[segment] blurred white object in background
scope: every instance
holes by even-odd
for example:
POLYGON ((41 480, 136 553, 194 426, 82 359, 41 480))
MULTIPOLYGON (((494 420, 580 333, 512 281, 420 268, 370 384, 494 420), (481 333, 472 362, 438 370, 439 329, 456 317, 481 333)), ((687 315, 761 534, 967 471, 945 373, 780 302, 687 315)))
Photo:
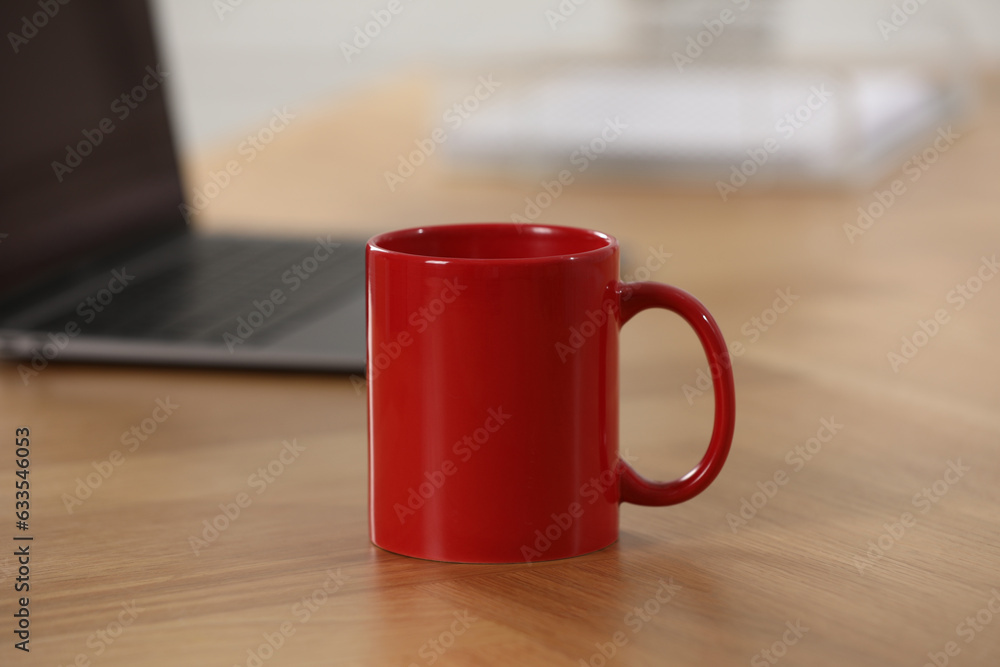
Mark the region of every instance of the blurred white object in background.
POLYGON ((900 166, 907 154, 933 140, 936 132, 962 116, 972 97, 972 65, 961 47, 961 32, 951 20, 933 23, 935 39, 926 39, 927 26, 908 14, 860 24, 887 38, 861 45, 852 56, 849 43, 836 54, 813 58, 789 57, 782 43, 782 0, 632 0, 633 14, 628 30, 633 39, 625 50, 586 61, 536 62, 496 74, 505 81, 504 89, 449 135, 441 150, 458 172, 503 172, 532 179, 564 169, 593 176, 715 183, 719 188, 783 184, 867 185, 900 166), (895 33, 919 28, 924 34, 918 49, 895 33), (609 122, 617 129, 612 137, 608 132, 609 122))
POLYGON ((681 73, 659 66, 606 66, 563 70, 527 78, 507 77, 503 89, 451 133, 441 149, 457 169, 470 170, 505 170, 532 178, 588 161, 586 171, 593 174, 691 181, 726 178, 747 159, 755 163, 741 170, 758 184, 780 180, 784 182, 864 182, 878 175, 884 163, 960 109, 961 101, 907 68, 855 68, 843 73, 820 69, 728 68, 701 67, 694 73, 681 73))

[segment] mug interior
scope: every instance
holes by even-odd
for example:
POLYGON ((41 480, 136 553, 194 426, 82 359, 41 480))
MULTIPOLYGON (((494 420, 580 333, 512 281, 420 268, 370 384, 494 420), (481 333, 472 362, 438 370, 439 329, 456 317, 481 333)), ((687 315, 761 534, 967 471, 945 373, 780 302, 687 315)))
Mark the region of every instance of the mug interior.
POLYGON ((416 228, 391 232, 374 237, 369 243, 373 247, 388 251, 430 258, 499 260, 506 259, 531 259, 572 256, 613 248, 615 244, 614 238, 599 232, 578 228, 550 226, 496 223, 487 224, 448 225, 416 228))

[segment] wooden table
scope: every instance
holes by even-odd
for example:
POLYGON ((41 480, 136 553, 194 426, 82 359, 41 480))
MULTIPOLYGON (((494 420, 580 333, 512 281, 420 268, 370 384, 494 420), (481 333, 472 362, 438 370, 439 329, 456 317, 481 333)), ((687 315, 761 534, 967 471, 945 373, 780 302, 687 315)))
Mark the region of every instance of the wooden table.
MULTIPOLYGON (((1000 98, 991 87, 977 126, 957 128, 962 136, 915 182, 901 169, 878 189, 903 178, 904 194, 852 244, 843 228, 875 200, 873 193, 739 193, 724 203, 714 192, 581 182, 568 188, 539 218, 541 222, 597 227, 621 238, 632 272, 661 249, 672 256, 650 276, 694 292, 713 310, 727 339, 744 345, 735 362, 739 420, 728 466, 709 490, 688 504, 662 509, 622 506, 621 541, 604 551, 565 561, 512 566, 443 564, 403 558, 372 547, 367 538, 365 400, 345 377, 170 369, 52 366, 24 385, 14 365, 0 367, 1 432, 10 444, 0 463, 4 507, 13 505, 14 429, 26 425, 31 432, 30 655, 13 649, 15 555, 2 556, 2 665, 605 665, 925 665, 996 665, 1000 656, 1000 316, 1000 282, 982 262, 1000 253, 1000 98), (903 336, 916 343, 914 356, 893 368, 888 353, 904 354, 903 336)), ((538 192, 538 184, 454 178, 434 158, 390 194, 383 174, 431 128, 414 110, 434 104, 426 81, 415 78, 371 88, 353 99, 299 114, 201 213, 206 228, 264 229, 268 221, 286 220, 301 233, 369 234, 386 228, 464 220, 507 220, 538 192)), ((624 328, 620 438, 635 466, 649 477, 674 478, 700 458, 710 430, 712 397, 695 393, 704 361, 694 335, 675 316, 646 313, 624 328)), ((237 142, 193 160, 187 174, 194 189, 238 155, 237 142)), ((7 540, 18 533, 8 511, 7 540)))

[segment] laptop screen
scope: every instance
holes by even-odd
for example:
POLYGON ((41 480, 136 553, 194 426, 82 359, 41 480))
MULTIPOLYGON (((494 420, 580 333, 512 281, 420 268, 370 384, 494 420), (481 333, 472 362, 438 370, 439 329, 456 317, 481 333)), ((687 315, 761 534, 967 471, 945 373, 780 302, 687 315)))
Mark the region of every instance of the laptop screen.
POLYGON ((179 208, 183 198, 163 89, 170 76, 156 53, 148 3, 131 0, 65 3, 55 0, 5 0, 0 7, 0 89, 3 97, 0 130, 0 291, 2 298, 58 272, 170 232, 184 230, 185 222, 179 208))

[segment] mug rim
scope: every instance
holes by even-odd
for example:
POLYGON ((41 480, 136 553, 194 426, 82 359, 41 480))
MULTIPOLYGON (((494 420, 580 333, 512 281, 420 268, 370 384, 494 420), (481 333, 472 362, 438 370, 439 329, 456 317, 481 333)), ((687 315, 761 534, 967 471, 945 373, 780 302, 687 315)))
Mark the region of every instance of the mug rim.
POLYGON ((437 225, 425 225, 384 232, 371 237, 366 244, 369 252, 374 251, 422 262, 431 262, 439 264, 464 263, 471 264, 515 264, 557 262, 585 259, 602 259, 616 252, 619 246, 616 238, 606 233, 583 227, 526 223, 481 222, 477 223, 448 223, 437 225), (493 232, 518 228, 525 230, 551 230, 580 237, 602 240, 603 245, 593 249, 576 252, 536 256, 514 257, 459 257, 442 255, 420 254, 390 248, 384 245, 396 239, 437 232, 454 231, 478 231, 493 232))

